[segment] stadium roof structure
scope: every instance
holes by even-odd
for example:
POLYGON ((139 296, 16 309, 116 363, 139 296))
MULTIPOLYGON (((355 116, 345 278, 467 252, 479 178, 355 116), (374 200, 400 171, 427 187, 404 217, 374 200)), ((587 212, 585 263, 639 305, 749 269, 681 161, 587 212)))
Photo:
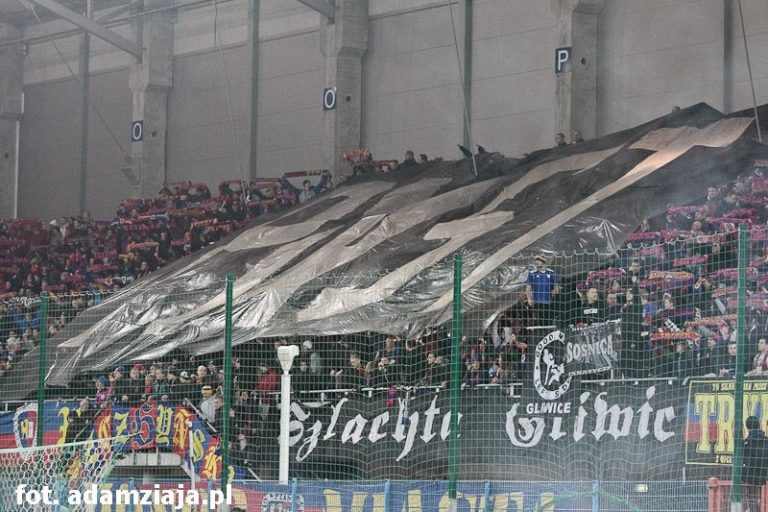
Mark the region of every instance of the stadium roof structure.
MULTIPOLYGON (((198 355, 223 350, 225 315, 225 274, 235 274, 233 343, 238 344, 257 338, 296 335, 329 335, 368 331, 415 334, 451 319, 452 256, 459 251, 464 257, 464 312, 485 311, 516 293, 530 266, 520 257, 534 252, 588 250, 609 254, 619 248, 643 220, 663 213, 669 204, 687 204, 705 197, 707 187, 726 183, 752 170, 754 160, 768 158, 768 147, 755 141, 752 117, 727 116, 701 103, 634 128, 583 143, 538 151, 517 162, 493 152, 477 156, 478 177, 474 175, 470 160, 431 162, 398 173, 361 175, 305 204, 274 217, 262 217, 251 226, 197 254, 163 268, 73 321, 55 340, 48 383, 64 386, 78 374, 136 360, 153 360, 175 349, 198 355)), ((18 384, 19 399, 36 387, 35 355, 7 375, 18 384)))

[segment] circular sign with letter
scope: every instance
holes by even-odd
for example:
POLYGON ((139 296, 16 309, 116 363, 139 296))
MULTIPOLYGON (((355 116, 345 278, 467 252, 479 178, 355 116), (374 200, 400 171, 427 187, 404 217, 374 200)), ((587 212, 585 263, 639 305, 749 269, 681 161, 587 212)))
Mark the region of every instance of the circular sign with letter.
POLYGON ((325 111, 332 110, 336 108, 336 88, 325 88, 323 98, 323 110, 325 111))
POLYGON ((131 131, 131 142, 141 142, 143 139, 144 130, 143 129, 143 121, 133 121, 131 131))

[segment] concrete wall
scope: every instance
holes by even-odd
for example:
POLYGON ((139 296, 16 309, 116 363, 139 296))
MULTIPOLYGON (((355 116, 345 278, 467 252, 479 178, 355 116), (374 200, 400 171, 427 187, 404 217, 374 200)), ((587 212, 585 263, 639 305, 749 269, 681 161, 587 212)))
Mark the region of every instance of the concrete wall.
POLYGON ((640 2, 629 0, 614 0, 607 2, 599 18, 598 107, 598 134, 604 134, 631 127, 669 112, 674 105, 683 107, 703 101, 718 109, 723 107, 724 74, 724 9, 722 0, 657 0, 640 2))
MULTIPOLYGON (((763 0, 742 0, 745 29, 757 101, 758 106, 768 102, 768 7, 763 0)), ((731 27, 732 41, 730 56, 731 60, 729 84, 731 88, 731 95, 730 110, 737 111, 752 107, 752 94, 750 86, 742 29, 737 5, 734 5, 731 27)))
POLYGON ((89 99, 98 111, 98 116, 92 107, 89 117, 87 180, 86 178, 87 205, 92 214, 98 218, 111 218, 121 200, 131 195, 127 179, 120 170, 125 166, 124 155, 129 152, 130 119, 132 110, 131 93, 128 84, 128 73, 125 68, 112 71, 91 75, 89 99))
POLYGON ((28 87, 25 91, 26 104, 24 117, 21 124, 19 176, 19 216, 23 218, 50 218, 77 214, 79 207, 80 131, 80 90, 73 79, 28 87))
MULTIPOLYGON (((609 0, 598 18, 598 135, 607 134, 667 114, 673 105, 685 106, 704 101, 719 109, 739 110, 752 106, 736 1, 729 19, 724 0, 609 0)), ((451 159, 460 156, 455 145, 462 141, 463 117, 458 67, 449 11, 443 0, 370 0, 369 47, 364 60, 362 139, 378 158, 401 158, 406 149, 451 159)), ((247 71, 248 0, 219 0, 219 22, 216 26, 211 5, 178 12, 175 41, 174 86, 169 96, 168 179, 202 180, 214 187, 220 180, 248 174, 249 77, 247 71), (240 165, 236 157, 222 64, 216 41, 221 40, 230 88, 240 165)), ((474 0, 472 67, 472 122, 475 142, 513 156, 552 145, 554 122, 556 19, 549 2, 524 0, 474 0)), ((321 165, 323 120, 320 96, 325 85, 324 62, 319 49, 320 16, 294 0, 261 0, 257 140, 257 175, 264 176, 321 165)), ((46 217, 77 212, 79 131, 79 92, 56 51, 44 39, 45 33, 72 27, 62 22, 51 22, 46 27, 30 26, 25 35, 40 38, 30 45, 24 72, 27 111, 22 127, 20 195, 21 215, 46 217)), ((127 147, 130 110, 127 77, 128 57, 94 38, 91 91, 110 128, 127 147)), ((88 204, 97 216, 111 215, 125 188, 119 150, 98 118, 90 117, 88 188, 102 192, 88 204)), ((743 0, 748 38, 759 103, 768 102, 768 13, 763 0, 743 0)), ((61 52, 77 73, 77 36, 56 40, 61 52)), ((461 1, 452 8, 461 42, 463 14, 461 1)), ((125 23, 112 29, 130 37, 134 27, 125 23)))
POLYGON ((206 182, 209 186, 217 185, 220 181, 248 175, 248 156, 250 149, 246 128, 250 121, 249 110, 249 77, 244 74, 247 53, 244 46, 237 46, 222 52, 209 52, 175 57, 174 62, 174 85, 169 94, 167 153, 167 177, 169 182, 186 180, 206 182), (222 58, 226 65, 232 116, 230 112, 222 58), (234 138, 231 119, 234 119, 234 138))
POLYGON ((372 16, 369 25, 369 46, 364 62, 362 139, 376 159, 402 158, 406 149, 452 159, 460 157, 456 144, 462 141, 462 124, 461 93, 458 68, 449 11, 445 3, 407 12, 400 11, 372 16))
POLYGON ((257 167, 259 176, 278 176, 286 171, 318 168, 322 162, 323 120, 322 100, 325 71, 324 60, 319 49, 318 33, 314 31, 286 38, 277 38, 261 42, 259 59, 258 141, 257 167))
POLYGON ((473 139, 488 150, 497 150, 511 156, 519 156, 534 149, 551 145, 554 133, 554 108, 555 80, 553 68, 553 57, 556 38, 554 13, 547 2, 531 2, 524 0, 485 0, 474 4, 474 29, 472 91, 473 139))

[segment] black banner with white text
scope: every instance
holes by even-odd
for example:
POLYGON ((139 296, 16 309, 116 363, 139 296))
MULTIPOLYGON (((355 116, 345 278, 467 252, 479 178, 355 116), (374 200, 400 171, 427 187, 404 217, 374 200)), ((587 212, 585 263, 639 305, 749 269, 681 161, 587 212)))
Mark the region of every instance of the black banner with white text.
MULTIPOLYGON (((526 386, 522 398, 512 398, 498 389, 462 389, 459 441, 460 450, 459 469, 461 479, 481 478, 515 480, 607 479, 617 480, 677 478, 685 462, 683 438, 687 389, 666 382, 633 386, 615 383, 575 386, 576 380, 570 380, 571 387, 554 400, 542 398, 534 387, 526 386)), ((293 470, 301 477, 382 479, 388 478, 441 479, 447 477, 450 428, 450 393, 446 391, 407 397, 404 392, 395 399, 386 393, 371 397, 352 395, 320 407, 312 407, 296 402, 292 404, 290 431, 293 470)))

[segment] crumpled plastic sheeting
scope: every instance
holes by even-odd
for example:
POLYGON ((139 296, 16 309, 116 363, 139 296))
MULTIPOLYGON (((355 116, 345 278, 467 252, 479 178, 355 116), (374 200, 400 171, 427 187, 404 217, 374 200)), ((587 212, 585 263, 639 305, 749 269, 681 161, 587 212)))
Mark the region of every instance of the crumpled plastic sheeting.
MULTIPOLYGON (((699 128, 709 129, 701 144, 709 143, 722 115, 702 104, 633 129, 577 145, 537 152, 516 164, 494 153, 478 156, 479 177, 475 177, 468 161, 431 163, 399 175, 366 175, 278 218, 262 218, 259 223, 203 252, 170 265, 88 312, 88 318, 77 318, 60 336, 48 382, 63 386, 84 370, 109 368, 133 360, 153 360, 176 348, 195 355, 223 350, 225 274, 236 274, 233 343, 243 343, 258 337, 343 334, 370 330, 415 335, 427 327, 450 322, 454 252, 463 253, 465 330, 483 329, 505 301, 513 301, 526 277, 532 252, 594 249, 602 253, 614 252, 643 219, 663 212, 667 204, 683 204, 704 197, 707 186, 726 182, 750 167, 753 159, 767 157, 766 148, 742 137, 749 121, 729 123, 715 139, 729 143, 723 147, 697 147, 699 128), (664 133, 685 133, 687 140, 669 140, 651 133, 664 127, 697 127, 664 133), (333 314, 323 314, 322 301, 332 298, 333 314), (690 147, 686 150, 659 155, 670 147, 690 147), (651 158, 665 163, 660 168, 645 164, 651 158), (629 148, 642 139, 642 148, 629 148)), ((33 389, 34 366, 29 363, 22 388, 33 389)))

